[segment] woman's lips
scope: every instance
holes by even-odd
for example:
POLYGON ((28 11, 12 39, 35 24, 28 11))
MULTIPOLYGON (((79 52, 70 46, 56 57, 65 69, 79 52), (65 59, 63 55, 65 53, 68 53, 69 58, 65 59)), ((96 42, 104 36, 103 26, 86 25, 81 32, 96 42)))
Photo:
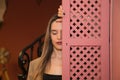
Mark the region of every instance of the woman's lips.
POLYGON ((58 45, 62 45, 62 42, 57 42, 58 45))

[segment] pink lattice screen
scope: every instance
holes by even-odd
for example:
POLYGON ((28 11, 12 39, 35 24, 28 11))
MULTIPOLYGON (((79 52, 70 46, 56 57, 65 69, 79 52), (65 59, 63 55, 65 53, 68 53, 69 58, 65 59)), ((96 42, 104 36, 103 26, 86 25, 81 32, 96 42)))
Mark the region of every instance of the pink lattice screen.
POLYGON ((109 80, 109 0, 63 0, 63 8, 65 12, 65 16, 63 18, 63 41, 63 48, 62 52, 63 56, 63 76, 62 80, 109 80))
POLYGON ((70 52, 70 80, 81 80, 79 79, 84 80, 100 80, 101 78, 101 61, 100 56, 101 58, 100 46, 71 46, 70 49, 71 49, 70 52))

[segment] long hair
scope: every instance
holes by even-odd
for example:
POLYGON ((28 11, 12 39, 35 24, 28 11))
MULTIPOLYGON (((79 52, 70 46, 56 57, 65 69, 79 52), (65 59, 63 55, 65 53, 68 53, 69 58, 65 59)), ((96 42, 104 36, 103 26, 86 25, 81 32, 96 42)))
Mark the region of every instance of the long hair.
POLYGON ((53 17, 51 17, 48 23, 48 24, 45 36, 43 48, 42 52, 41 59, 38 66, 37 65, 38 68, 36 69, 38 69, 36 73, 34 74, 33 79, 34 80, 35 80, 38 75, 42 77, 45 70, 46 66, 48 62, 51 58, 51 57, 53 50, 53 44, 52 43, 50 33, 51 35, 51 26, 53 22, 62 17, 58 17, 56 13, 53 17))

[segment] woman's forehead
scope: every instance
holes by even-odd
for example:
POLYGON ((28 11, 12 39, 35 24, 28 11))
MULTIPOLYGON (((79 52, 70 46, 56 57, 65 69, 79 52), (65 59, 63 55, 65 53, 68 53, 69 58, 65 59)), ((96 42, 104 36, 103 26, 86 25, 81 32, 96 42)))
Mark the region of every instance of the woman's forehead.
POLYGON ((62 18, 59 18, 58 20, 57 18, 55 22, 62 22, 62 18))
POLYGON ((60 24, 62 23, 62 19, 61 18, 59 19, 55 19, 57 20, 53 21, 52 25, 57 24, 61 23, 60 24))
POLYGON ((52 29, 61 29, 62 27, 62 19, 58 19, 52 23, 51 28, 52 29))

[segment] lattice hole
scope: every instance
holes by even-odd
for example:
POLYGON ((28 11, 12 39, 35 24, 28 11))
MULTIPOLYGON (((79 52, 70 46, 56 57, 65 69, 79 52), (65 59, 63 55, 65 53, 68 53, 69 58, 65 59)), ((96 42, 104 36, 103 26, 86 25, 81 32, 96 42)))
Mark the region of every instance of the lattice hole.
POLYGON ((96 38, 94 39, 100 38, 101 34, 101 3, 100 5, 101 0, 70 0, 70 37, 75 38, 96 38))
POLYGON ((95 46, 71 46, 70 49, 70 80, 101 80, 101 47, 97 45, 95 46))

